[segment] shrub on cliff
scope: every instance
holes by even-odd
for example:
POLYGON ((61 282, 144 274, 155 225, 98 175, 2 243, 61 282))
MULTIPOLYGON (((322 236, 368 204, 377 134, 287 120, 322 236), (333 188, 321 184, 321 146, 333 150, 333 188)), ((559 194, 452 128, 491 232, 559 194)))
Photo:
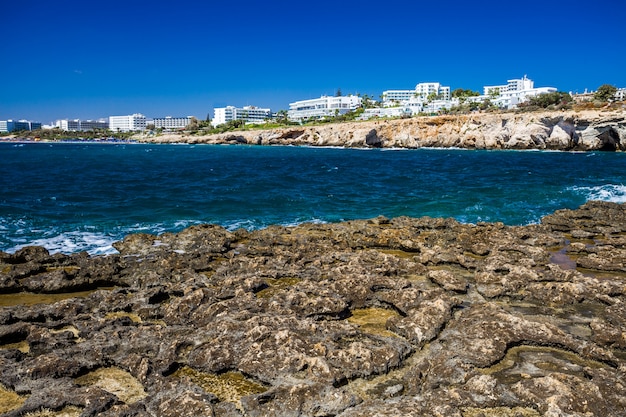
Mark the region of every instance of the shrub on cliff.
POLYGON ((531 97, 523 103, 520 103, 518 107, 523 111, 530 111, 538 109, 553 109, 557 110, 570 108, 573 101, 573 99, 569 93, 563 92, 555 92, 551 93, 546 93, 531 97))
POLYGON ((594 96, 595 99, 604 102, 610 101, 610 100, 614 99, 615 93, 617 92, 617 88, 615 86, 607 84, 602 84, 595 93, 594 96))

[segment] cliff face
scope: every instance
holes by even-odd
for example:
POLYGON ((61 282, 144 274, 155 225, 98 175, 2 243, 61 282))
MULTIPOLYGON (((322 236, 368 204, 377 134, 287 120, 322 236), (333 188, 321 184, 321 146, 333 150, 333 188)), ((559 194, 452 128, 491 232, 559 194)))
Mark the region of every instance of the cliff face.
POLYGON ((168 135, 153 137, 141 137, 140 141, 163 143, 185 142, 190 143, 224 144, 233 143, 267 145, 294 145, 356 147, 411 148, 432 147, 455 147, 473 149, 530 149, 590 151, 595 150, 626 150, 626 110, 616 111, 547 112, 518 114, 511 113, 421 117, 406 119, 342 123, 317 126, 300 126, 270 130, 247 131, 201 136, 168 135))

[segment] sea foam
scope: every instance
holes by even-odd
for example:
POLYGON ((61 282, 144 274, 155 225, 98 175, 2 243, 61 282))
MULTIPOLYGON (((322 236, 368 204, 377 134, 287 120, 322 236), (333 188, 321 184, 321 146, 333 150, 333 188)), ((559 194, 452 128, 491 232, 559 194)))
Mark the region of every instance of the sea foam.
POLYGON ((626 203, 626 185, 620 184, 605 184, 605 185, 589 187, 581 187, 583 186, 572 187, 572 190, 585 196, 588 201, 596 200, 619 203, 626 203))

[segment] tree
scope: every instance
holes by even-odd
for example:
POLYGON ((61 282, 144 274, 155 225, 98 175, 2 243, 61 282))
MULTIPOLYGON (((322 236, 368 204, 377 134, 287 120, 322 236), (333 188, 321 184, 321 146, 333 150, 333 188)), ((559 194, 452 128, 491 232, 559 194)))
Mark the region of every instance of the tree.
POLYGON ((362 94, 364 95, 358 94, 359 98, 360 96, 362 100, 362 107, 365 108, 371 108, 376 106, 376 102, 375 101, 372 97, 367 94, 362 94))
POLYGON ((494 88, 489 91, 488 95, 491 100, 493 100, 497 99, 500 95, 500 88, 494 88))
POLYGON ((276 121, 281 124, 288 124, 289 122, 288 116, 288 112, 284 109, 277 112, 276 113, 276 121))
POLYGON ((341 88, 338 88, 336 92, 335 96, 338 97, 342 96, 342 93, 341 88))
POLYGON ((436 92, 432 92, 427 96, 426 100, 429 102, 431 102, 439 98, 438 94, 436 92))
POLYGON ((458 88, 458 89, 453 90, 451 93, 451 97, 454 98, 458 98, 460 104, 461 103, 462 104, 466 102, 469 97, 480 96, 480 93, 467 89, 458 88))
POLYGON ((190 121, 187 127, 185 129, 193 132, 198 130, 199 128, 199 124, 198 120, 194 117, 191 117, 190 121))
POLYGON ((598 89, 594 95, 594 98, 601 101, 608 101, 612 99, 617 91, 617 87, 607 84, 602 84, 598 89))
POLYGON ((533 106, 537 106, 543 108, 547 108, 550 106, 565 106, 572 102, 573 100, 570 94, 565 92, 552 92, 550 93, 545 93, 532 97, 528 98, 528 105, 533 106))
POLYGON ((459 89, 456 89, 451 92, 451 96, 454 98, 465 98, 475 96, 480 96, 480 93, 467 89, 457 88, 459 89))

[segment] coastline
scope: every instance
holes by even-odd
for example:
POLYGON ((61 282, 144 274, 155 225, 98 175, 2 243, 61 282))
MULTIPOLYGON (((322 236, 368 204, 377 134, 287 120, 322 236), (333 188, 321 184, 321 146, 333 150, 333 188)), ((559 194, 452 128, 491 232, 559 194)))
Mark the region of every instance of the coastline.
POLYGON ((415 149, 425 147, 438 148, 489 149, 527 149, 581 151, 606 150, 626 151, 626 109, 608 111, 594 110, 570 111, 552 111, 525 113, 490 113, 421 117, 402 119, 391 119, 316 125, 312 126, 306 125, 264 130, 247 130, 208 135, 193 135, 189 134, 135 135, 134 140, 145 143, 231 144, 314 146, 361 148, 390 148, 415 149))

